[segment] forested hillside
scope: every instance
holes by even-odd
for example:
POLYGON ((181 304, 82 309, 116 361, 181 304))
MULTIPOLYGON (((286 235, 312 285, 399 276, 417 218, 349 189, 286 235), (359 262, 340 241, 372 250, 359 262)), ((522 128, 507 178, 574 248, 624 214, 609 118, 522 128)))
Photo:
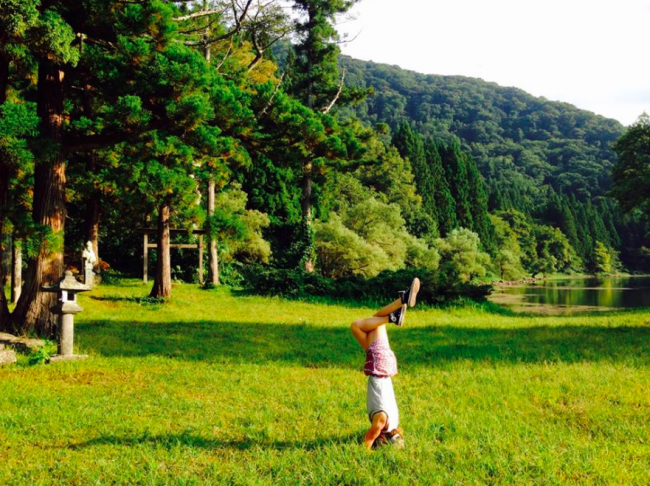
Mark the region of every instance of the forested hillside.
MULTIPOLYGON (((609 188, 611 171, 616 157, 610 145, 623 134, 623 126, 617 121, 605 118, 567 104, 534 97, 517 88, 504 87, 478 79, 456 76, 423 75, 394 66, 360 61, 342 55, 341 64, 347 71, 346 82, 357 86, 373 88, 374 94, 368 97, 353 110, 354 114, 363 120, 373 124, 384 122, 394 129, 405 119, 410 121, 413 128, 421 134, 439 140, 447 140, 453 135, 459 137, 475 159, 482 173, 490 184, 511 188, 517 192, 537 192, 542 184, 549 184, 555 191, 573 194, 582 199, 601 195, 609 188)), ((353 112, 348 107, 346 114, 353 112)))
POLYGON ((346 106, 340 110, 342 117, 356 117, 373 126, 386 124, 393 133, 404 121, 424 139, 447 142, 457 137, 463 149, 471 154, 487 184, 490 211, 516 210, 535 220, 561 230, 588 268, 595 265, 594 254, 598 241, 620 253, 620 257, 629 268, 640 268, 646 263, 638 250, 644 243, 645 228, 638 215, 624 215, 615 202, 606 195, 611 185, 611 172, 617 160, 611 145, 624 133, 624 127, 618 122, 568 104, 535 97, 517 88, 505 87, 478 79, 459 76, 424 75, 392 66, 363 61, 341 56, 340 63, 346 74, 346 83, 371 90, 373 94, 355 106, 346 106))

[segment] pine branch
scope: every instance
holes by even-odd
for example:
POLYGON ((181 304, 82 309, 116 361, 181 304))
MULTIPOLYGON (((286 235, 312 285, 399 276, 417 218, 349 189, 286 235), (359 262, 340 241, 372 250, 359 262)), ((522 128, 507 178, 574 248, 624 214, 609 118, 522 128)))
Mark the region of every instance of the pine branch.
POLYGON ((254 0, 247 0, 239 16, 237 14, 237 2, 234 0, 231 3, 235 20, 235 25, 229 32, 215 37, 198 41, 189 41, 185 42, 185 45, 190 46, 205 46, 231 37, 238 33, 242 29, 243 23, 254 0))
POLYGON ((327 114, 331 110, 340 96, 342 92, 344 85, 344 81, 346 74, 346 69, 344 68, 342 72, 341 80, 336 94, 328 106, 321 111, 325 114, 327 114))
POLYGON ((286 72, 282 74, 282 75, 279 82, 276 86, 272 94, 267 103, 263 109, 259 114, 259 116, 261 116, 265 114, 272 104, 273 101, 283 81, 286 72))
POLYGON ((173 20, 179 22, 191 19, 196 18, 213 15, 222 13, 224 11, 221 9, 214 9, 210 10, 199 11, 191 14, 173 18, 173 20))

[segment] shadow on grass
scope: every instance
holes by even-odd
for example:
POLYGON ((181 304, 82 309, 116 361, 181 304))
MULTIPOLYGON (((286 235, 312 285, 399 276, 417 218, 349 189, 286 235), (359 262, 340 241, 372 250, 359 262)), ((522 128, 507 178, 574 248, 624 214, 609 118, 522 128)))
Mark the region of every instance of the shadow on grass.
POLYGON ((172 449, 180 446, 213 450, 220 449, 247 450, 257 447, 279 450, 295 449, 309 451, 315 450, 330 446, 339 446, 349 444, 360 444, 363 432, 341 436, 337 435, 315 439, 310 441, 281 441, 273 440, 263 437, 251 437, 238 440, 225 440, 186 433, 174 434, 144 434, 136 437, 111 435, 101 436, 84 442, 67 445, 67 449, 76 450, 105 445, 116 446, 126 446, 130 447, 143 444, 172 449))
POLYGON ((110 302, 117 302, 134 303, 142 305, 153 304, 161 304, 165 302, 165 299, 161 298, 146 296, 141 297, 129 296, 117 296, 113 295, 103 296, 97 296, 91 295, 88 297, 92 300, 110 302))
MULTIPOLYGON (((79 325, 77 336, 84 351, 91 350, 103 356, 128 357, 159 356, 183 360, 260 364, 272 362, 311 367, 333 367, 359 369, 363 366, 363 353, 346 328, 305 325, 292 325, 211 321, 148 323, 128 321, 99 321, 79 325)), ((459 360, 518 363, 602 361, 623 362, 636 366, 650 365, 650 354, 646 348, 650 337, 650 327, 638 327, 574 326, 568 325, 555 327, 542 326, 506 329, 436 326, 398 329, 391 331, 391 344, 401 365, 414 366, 441 366, 446 362, 459 360)))

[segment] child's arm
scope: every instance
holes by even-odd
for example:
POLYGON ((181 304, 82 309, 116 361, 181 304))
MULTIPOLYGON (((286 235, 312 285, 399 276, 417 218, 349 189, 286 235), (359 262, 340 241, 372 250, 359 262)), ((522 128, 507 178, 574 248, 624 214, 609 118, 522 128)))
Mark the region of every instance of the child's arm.
POLYGON ((363 442, 366 449, 371 450, 372 446, 374 442, 379 436, 384 429, 387 423, 387 417, 385 413, 379 412, 374 415, 371 427, 366 434, 363 442))

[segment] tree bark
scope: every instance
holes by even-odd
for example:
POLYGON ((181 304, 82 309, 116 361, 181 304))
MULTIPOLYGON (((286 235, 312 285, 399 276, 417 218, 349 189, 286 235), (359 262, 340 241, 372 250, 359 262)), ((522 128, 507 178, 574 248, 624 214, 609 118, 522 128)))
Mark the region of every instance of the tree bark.
MULTIPOLYGON (((212 235, 212 231, 207 235, 208 241, 208 275, 205 284, 206 287, 213 285, 217 286, 220 285, 219 276, 219 269, 216 236, 212 235)), ((208 182, 208 205, 207 212, 209 218, 213 216, 215 211, 215 181, 211 176, 208 182)), ((204 49, 204 56, 207 63, 210 64, 211 58, 211 48, 210 44, 206 42, 204 49)), ((204 36, 205 39, 209 38, 210 33, 210 29, 208 24, 204 36)), ((204 0, 203 8, 207 10, 207 0, 204 0)))
MULTIPOLYGON (((206 280, 206 285, 220 285, 219 276, 219 269, 217 247, 217 239, 211 232, 207 235, 208 239, 208 277, 206 280)), ((215 212, 215 181, 211 177, 208 183, 208 217, 212 217, 215 212)))
POLYGON ((35 223, 49 228, 53 236, 59 240, 54 246, 43 244, 37 256, 29 260, 25 278, 25 284, 16 308, 11 319, 14 330, 18 333, 23 334, 34 332, 41 337, 48 338, 54 337, 56 332, 56 316, 49 311, 56 302, 57 297, 55 293, 46 293, 41 291, 41 286, 54 284, 60 279, 63 269, 63 237, 66 213, 65 208, 65 163, 61 146, 63 131, 63 114, 64 104, 63 85, 64 71, 44 59, 39 65, 37 95, 37 113, 41 120, 42 135, 53 143, 45 159, 38 162, 35 169, 32 217, 35 223))
MULTIPOLYGON (((303 164, 302 196, 301 205, 303 222, 305 223, 305 230, 309 231, 312 223, 311 220, 312 214, 311 205, 312 189, 313 165, 311 161, 309 161, 303 164)), ((304 260, 304 270, 308 273, 313 273, 314 269, 314 263, 311 254, 304 260)), ((310 234, 308 237, 311 238, 310 234)))
POLYGON ((157 253, 156 274, 150 297, 159 298, 166 298, 171 296, 171 271, 170 248, 170 208, 169 204, 166 200, 159 208, 158 225, 158 240, 157 253))
POLYGON ((22 288, 22 243, 17 239, 14 234, 12 242, 12 263, 11 286, 10 300, 12 304, 16 304, 20 296, 22 288))

